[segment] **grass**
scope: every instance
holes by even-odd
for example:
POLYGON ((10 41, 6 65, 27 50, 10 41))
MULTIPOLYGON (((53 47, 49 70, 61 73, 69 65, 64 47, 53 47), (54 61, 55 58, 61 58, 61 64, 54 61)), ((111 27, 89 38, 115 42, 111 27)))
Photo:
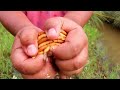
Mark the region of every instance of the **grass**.
POLYGON ((9 79, 16 78, 14 77, 19 75, 17 73, 19 72, 16 72, 12 66, 10 59, 10 54, 12 46, 14 39, 14 37, 6 30, 5 29, 0 23, 0 78, 3 79, 9 79))
MULTIPOLYGON (((113 65, 111 62, 110 63, 108 58, 106 58, 105 48, 101 48, 99 41, 99 39, 101 35, 101 34, 96 28, 92 26, 88 23, 84 28, 86 34, 87 34, 89 41, 89 62, 86 66, 83 71, 80 75, 76 76, 76 78, 81 79, 113 79, 118 78, 120 77, 119 72, 120 69, 119 68, 120 66, 118 65, 113 65)), ((11 79, 16 78, 20 79, 21 78, 19 73, 17 71, 16 72, 12 66, 11 62, 9 57, 10 55, 11 48, 14 40, 14 37, 8 32, 5 29, 1 24, 0 26, 0 78, 3 79, 11 79)))

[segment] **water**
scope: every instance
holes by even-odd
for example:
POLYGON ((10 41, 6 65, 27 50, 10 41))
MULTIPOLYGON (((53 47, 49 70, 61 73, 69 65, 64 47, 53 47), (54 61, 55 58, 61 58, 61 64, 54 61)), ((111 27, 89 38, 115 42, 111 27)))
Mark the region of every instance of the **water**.
POLYGON ((103 27, 100 28, 100 32, 102 32, 102 35, 100 40, 102 43, 103 47, 105 47, 107 52, 107 55, 105 56, 108 56, 110 60, 114 63, 120 64, 120 30, 115 28, 110 25, 105 23, 103 26, 103 27))

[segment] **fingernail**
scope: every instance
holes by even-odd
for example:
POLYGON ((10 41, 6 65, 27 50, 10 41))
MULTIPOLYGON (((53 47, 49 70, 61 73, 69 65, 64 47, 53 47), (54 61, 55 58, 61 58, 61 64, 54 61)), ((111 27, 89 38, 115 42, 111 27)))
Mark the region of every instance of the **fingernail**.
POLYGON ((31 46, 30 44, 27 48, 27 53, 31 56, 38 54, 37 53, 37 49, 33 43, 31 46))
POLYGON ((52 35, 53 34, 57 34, 56 30, 53 28, 52 28, 48 30, 48 34, 52 35))
POLYGON ((56 39, 58 36, 56 30, 53 28, 52 28, 48 30, 47 34, 48 38, 51 38, 56 39))

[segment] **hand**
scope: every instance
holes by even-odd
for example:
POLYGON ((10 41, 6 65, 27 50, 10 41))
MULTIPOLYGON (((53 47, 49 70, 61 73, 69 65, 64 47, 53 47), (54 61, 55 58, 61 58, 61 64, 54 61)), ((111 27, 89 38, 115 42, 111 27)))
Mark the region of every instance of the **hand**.
POLYGON ((67 76, 69 77, 73 75, 78 74, 82 71, 87 62, 88 56, 88 42, 87 37, 83 30, 81 26, 78 25, 78 24, 71 20, 66 18, 60 17, 53 17, 55 18, 51 18, 47 20, 45 24, 44 29, 46 32, 49 39, 54 39, 58 38, 59 34, 61 30, 61 29, 66 31, 67 33, 68 31, 68 34, 66 38, 65 43, 64 43, 52 50, 51 50, 53 54, 55 57, 55 63, 59 69, 60 70, 59 73, 61 78, 66 78, 67 76))
POLYGON ((38 55, 34 58, 31 57, 34 56, 38 53, 38 48, 37 50, 38 46, 37 41, 38 32, 42 31, 42 30, 34 26, 30 26, 23 28, 21 30, 20 29, 15 38, 15 39, 12 49, 11 56, 11 60, 13 65, 16 69, 17 70, 22 74, 23 78, 30 79, 41 79, 50 78, 54 78, 54 77, 56 73, 54 69, 51 64, 50 60, 50 58, 48 58, 49 60, 46 61, 46 63, 43 59, 43 55, 38 55))

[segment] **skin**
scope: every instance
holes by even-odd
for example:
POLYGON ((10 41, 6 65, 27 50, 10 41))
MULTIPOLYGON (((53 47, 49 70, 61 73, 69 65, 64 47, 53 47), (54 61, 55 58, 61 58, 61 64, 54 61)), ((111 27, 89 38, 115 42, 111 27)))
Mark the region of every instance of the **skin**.
POLYGON ((53 62, 52 58, 48 58, 46 62, 42 59, 44 58, 43 55, 39 55, 35 58, 32 58, 30 57, 36 55, 38 51, 37 47, 37 39, 38 33, 42 31, 41 29, 34 26, 22 12, 18 11, 1 11, 0 14, 0 20, 1 22, 9 32, 15 36, 15 40, 12 48, 11 55, 11 60, 14 67, 22 74, 23 78, 30 79, 35 79, 54 78, 57 72, 58 73, 59 73, 61 78, 67 78, 67 76, 69 76, 80 73, 86 64, 87 63, 88 53, 88 42, 87 37, 82 28, 87 22, 93 13, 90 11, 68 11, 64 17, 54 17, 47 20, 44 26, 44 30, 45 30, 48 37, 48 38, 52 39, 56 39, 58 36, 61 29, 61 28, 67 32, 68 32, 68 35, 66 39, 65 43, 64 43, 52 50, 51 51, 55 57, 55 63, 56 65, 59 69, 59 71, 56 71, 51 62, 52 60, 53 62), (64 54, 64 53, 68 53, 66 54, 68 55, 64 54), (60 52, 65 52, 63 53, 60 52), (20 57, 19 59, 17 58, 20 57))
POLYGON ((55 39, 56 37, 54 36, 58 36, 59 33, 62 28, 64 30, 69 33, 68 34, 66 38, 65 43, 64 43, 57 47, 53 50, 52 49, 53 54, 56 58, 55 57, 55 62, 58 67, 60 70, 59 72, 61 76, 61 78, 66 76, 71 76, 71 75, 80 73, 83 67, 87 62, 88 54, 88 43, 86 34, 84 33, 82 27, 80 26, 76 23, 69 19, 60 17, 54 18, 56 17, 52 18, 46 21, 45 28, 44 28, 46 31, 47 34, 50 39, 55 39), (48 32, 50 32, 51 28, 52 28, 54 27, 56 31, 56 35, 52 33, 52 34, 47 33, 48 32), (65 52, 63 53, 60 52, 65 52), (53 36, 55 37, 52 37, 53 36))

